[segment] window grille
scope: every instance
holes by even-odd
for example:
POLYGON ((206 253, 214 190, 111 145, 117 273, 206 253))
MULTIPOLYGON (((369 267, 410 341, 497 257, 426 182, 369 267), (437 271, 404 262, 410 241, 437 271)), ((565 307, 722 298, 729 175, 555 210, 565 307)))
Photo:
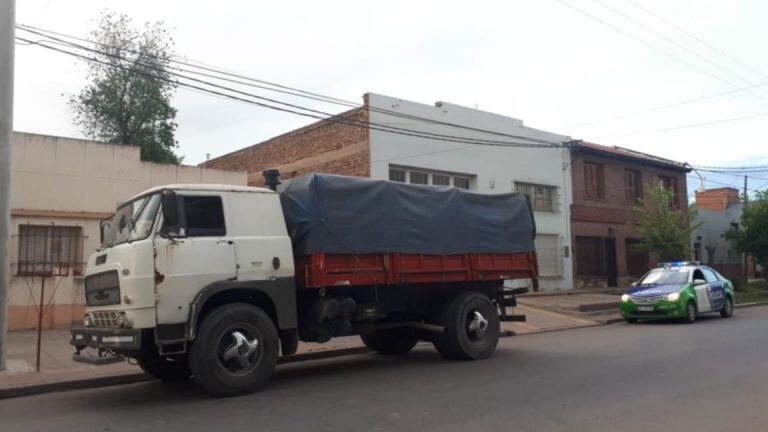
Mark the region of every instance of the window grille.
POLYGON ((557 208, 556 199, 556 187, 552 186, 520 182, 515 182, 515 191, 524 193, 530 197, 531 203, 534 211, 551 212, 555 212, 557 208))
POLYGON ((17 273, 18 276, 67 276, 71 272, 75 275, 82 275, 83 269, 83 242, 82 227, 76 226, 34 225, 19 225, 17 273))

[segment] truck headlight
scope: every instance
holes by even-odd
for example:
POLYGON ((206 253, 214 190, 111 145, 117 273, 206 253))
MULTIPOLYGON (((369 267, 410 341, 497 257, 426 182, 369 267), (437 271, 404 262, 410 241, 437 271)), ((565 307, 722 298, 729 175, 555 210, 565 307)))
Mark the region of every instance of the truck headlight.
POLYGON ((630 298, 631 297, 627 294, 623 294, 621 297, 621 301, 624 302, 629 302, 630 298))
POLYGON ((667 295, 667 300, 670 301, 675 301, 679 300, 679 296, 680 296, 679 292, 675 292, 667 295))
POLYGON ((83 325, 86 327, 90 327, 92 323, 91 319, 90 314, 85 314, 84 318, 83 319, 83 325))

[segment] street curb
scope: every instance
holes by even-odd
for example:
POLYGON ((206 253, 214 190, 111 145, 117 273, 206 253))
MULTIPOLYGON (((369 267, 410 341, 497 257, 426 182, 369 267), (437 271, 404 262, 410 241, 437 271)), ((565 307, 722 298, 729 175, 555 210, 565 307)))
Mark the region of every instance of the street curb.
POLYGON ((768 305, 768 301, 760 301, 758 302, 752 302, 739 304, 735 304, 734 307, 737 308, 746 308, 753 307, 764 306, 768 305))
POLYGON ((0 399, 4 399, 34 395, 46 393, 103 387, 143 382, 153 380, 149 375, 140 372, 138 373, 126 373, 118 375, 54 382, 24 385, 10 388, 0 389, 0 399))

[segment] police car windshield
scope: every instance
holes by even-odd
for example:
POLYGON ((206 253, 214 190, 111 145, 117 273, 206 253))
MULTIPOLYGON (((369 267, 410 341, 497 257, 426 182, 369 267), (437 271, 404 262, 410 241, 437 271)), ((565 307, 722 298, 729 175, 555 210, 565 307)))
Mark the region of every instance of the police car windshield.
POLYGON ((647 273, 638 283, 638 285, 659 284, 684 284, 688 282, 688 276, 691 269, 690 267, 673 267, 669 268, 660 268, 654 269, 647 273))

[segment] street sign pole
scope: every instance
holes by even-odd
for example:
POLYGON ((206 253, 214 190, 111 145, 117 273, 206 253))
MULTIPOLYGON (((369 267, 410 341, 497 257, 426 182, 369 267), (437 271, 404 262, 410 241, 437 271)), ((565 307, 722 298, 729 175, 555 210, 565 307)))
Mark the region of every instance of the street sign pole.
POLYGON ((13 128, 14 55, 15 17, 15 0, 0 0, 0 371, 5 370, 6 364, 7 303, 10 280, 9 246, 10 240, 10 217, 11 143, 13 128))

